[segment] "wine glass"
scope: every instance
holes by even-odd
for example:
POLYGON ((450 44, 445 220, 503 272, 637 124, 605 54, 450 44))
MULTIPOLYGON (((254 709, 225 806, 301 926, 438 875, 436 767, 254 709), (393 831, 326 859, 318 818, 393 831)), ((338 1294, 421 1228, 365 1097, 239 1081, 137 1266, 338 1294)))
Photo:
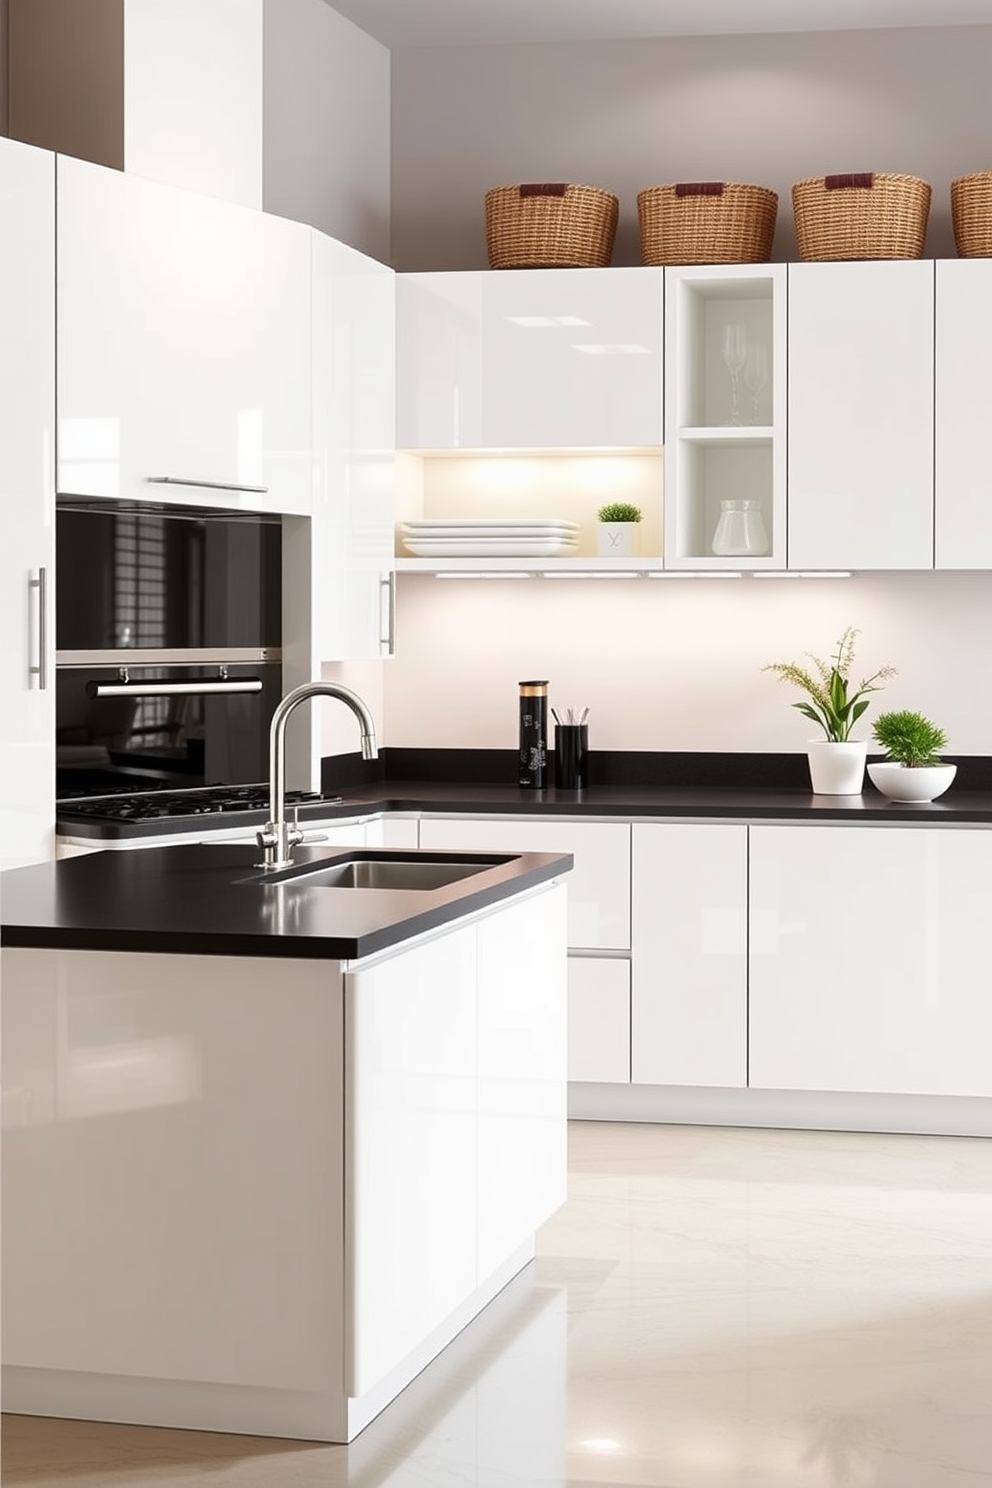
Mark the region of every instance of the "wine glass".
POLYGON ((723 327, 722 350, 722 358, 729 372, 731 383, 732 402, 730 420, 731 425, 739 425, 741 421, 739 401, 740 374, 745 365, 747 357, 747 339, 745 325, 737 323, 729 323, 723 327))
POLYGON ((760 396, 768 384, 769 374, 767 348, 761 343, 750 343, 747 348, 743 377, 744 384, 751 398, 751 423, 756 426, 759 422, 758 415, 758 405, 760 396))

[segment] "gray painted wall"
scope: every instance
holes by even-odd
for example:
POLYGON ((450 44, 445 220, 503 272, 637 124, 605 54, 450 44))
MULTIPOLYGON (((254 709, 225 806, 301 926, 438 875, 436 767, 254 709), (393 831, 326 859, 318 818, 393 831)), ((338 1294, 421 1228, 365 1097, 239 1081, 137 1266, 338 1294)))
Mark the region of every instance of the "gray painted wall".
POLYGON ((321 0, 267 0, 264 11, 263 56, 263 207, 267 211, 309 224, 382 262, 390 261, 390 52, 321 0))
POLYGON ((495 47, 408 49, 392 53, 392 263, 402 271, 485 268, 483 196, 490 186, 524 181, 567 180, 605 187, 620 196, 621 214, 613 263, 639 263, 636 193, 648 185, 681 180, 719 179, 771 186, 780 196, 774 258, 797 258, 789 188, 801 178, 851 170, 895 171, 921 176, 934 186, 926 256, 954 256, 949 207, 949 183, 955 175, 992 168, 988 97, 992 66, 992 25, 971 27, 811 33, 495 47))

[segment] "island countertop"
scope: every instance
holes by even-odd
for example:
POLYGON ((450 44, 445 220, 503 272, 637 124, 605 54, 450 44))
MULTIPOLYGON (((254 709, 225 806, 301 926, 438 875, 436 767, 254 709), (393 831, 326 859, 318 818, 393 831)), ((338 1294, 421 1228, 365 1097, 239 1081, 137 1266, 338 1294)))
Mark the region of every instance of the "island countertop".
POLYGON ((339 888, 276 874, 266 877, 255 865, 259 852, 254 846, 197 844, 150 848, 138 853, 104 852, 11 870, 2 875, 0 944, 5 946, 354 960, 397 945, 421 933, 437 929, 572 870, 573 858, 567 853, 523 853, 494 862, 493 853, 395 852, 382 853, 298 847, 293 863, 329 866, 356 856, 459 862, 478 858, 484 870, 434 889, 339 888))

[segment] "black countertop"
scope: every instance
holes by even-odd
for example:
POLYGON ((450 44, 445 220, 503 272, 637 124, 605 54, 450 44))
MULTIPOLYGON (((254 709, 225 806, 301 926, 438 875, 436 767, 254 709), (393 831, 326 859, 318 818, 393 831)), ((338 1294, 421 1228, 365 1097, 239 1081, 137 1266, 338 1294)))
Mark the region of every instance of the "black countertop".
POLYGON ((992 792, 962 792, 954 789, 931 803, 909 804, 892 801, 870 787, 860 796, 814 796, 808 789, 779 790, 756 788, 594 786, 581 792, 539 791, 499 785, 441 785, 415 781, 389 781, 383 786, 344 790, 342 805, 309 814, 331 820, 380 811, 585 817, 746 820, 913 822, 992 825, 992 792))
MULTIPOLYGON (((259 854, 255 847, 195 844, 123 852, 107 851, 8 871, 0 877, 3 946, 346 960, 358 959, 454 921, 571 870, 571 854, 523 854, 438 889, 335 889, 276 875, 266 878, 253 866, 259 854)), ((376 856, 374 850, 296 848, 294 863, 331 864, 349 856, 376 856)), ((474 858, 469 852, 395 852, 385 856, 461 862, 474 858)), ((486 864, 498 855, 481 852, 473 856, 486 864)))
MULTIPOLYGON (((984 757, 957 757, 958 773, 949 791, 932 803, 912 805, 888 800, 867 781, 859 796, 823 796, 811 794, 806 755, 685 754, 658 752, 602 752, 591 755, 592 785, 580 792, 523 789, 516 785, 517 752, 508 750, 430 750, 385 748, 377 762, 362 762, 357 755, 326 760, 321 790, 334 800, 305 803, 299 809, 299 822, 328 821, 384 811, 634 818, 915 822, 992 825, 992 761, 984 757)), ((57 831, 71 838, 110 842, 195 832, 222 835, 264 826, 268 811, 164 818, 138 822, 111 822, 57 816, 57 831)))

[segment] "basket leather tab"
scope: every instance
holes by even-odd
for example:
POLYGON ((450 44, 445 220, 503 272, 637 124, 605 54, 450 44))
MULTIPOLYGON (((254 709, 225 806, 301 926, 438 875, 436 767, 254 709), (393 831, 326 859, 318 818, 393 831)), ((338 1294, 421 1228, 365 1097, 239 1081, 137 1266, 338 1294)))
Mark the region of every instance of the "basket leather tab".
POLYGON ((519 185, 519 192, 520 198, 535 196, 545 196, 564 197, 568 188, 568 183, 531 183, 519 185))
POLYGON ((872 189, 874 177, 872 173, 848 173, 824 176, 824 186, 826 190, 831 190, 843 188, 853 188, 872 189))
POLYGON ((723 194, 724 183, 717 181, 707 182, 686 182, 676 183, 674 189, 676 197, 695 196, 718 196, 723 194))

